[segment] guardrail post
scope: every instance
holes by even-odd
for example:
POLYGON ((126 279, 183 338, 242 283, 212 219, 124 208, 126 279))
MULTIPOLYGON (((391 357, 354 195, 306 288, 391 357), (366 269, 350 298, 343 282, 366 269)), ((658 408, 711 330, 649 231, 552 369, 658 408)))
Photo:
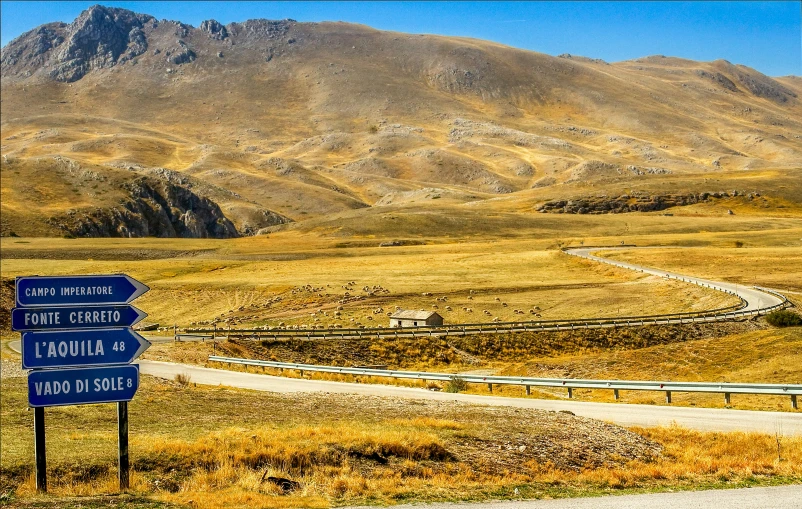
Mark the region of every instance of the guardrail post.
POLYGON ((569 387, 567 388, 568 392, 568 399, 573 398, 573 388, 569 387))
POLYGON ((303 378, 304 376, 304 370, 299 370, 300 377, 303 378))
POLYGON ((726 405, 730 405, 731 401, 731 397, 730 393, 724 393, 725 403, 726 405))
POLYGON ((666 391, 666 403, 671 404, 672 400, 671 399, 671 391, 666 391))
POLYGON ((619 399, 619 391, 618 389, 614 389, 614 399, 617 400, 619 399))
POLYGON ((493 393, 493 388, 492 383, 487 383, 489 392, 493 393))
POLYGON ((798 409, 797 399, 797 395, 791 395, 791 404, 793 409, 798 409))
POLYGON ((527 395, 531 395, 531 386, 527 385, 525 386, 526 394, 527 395))

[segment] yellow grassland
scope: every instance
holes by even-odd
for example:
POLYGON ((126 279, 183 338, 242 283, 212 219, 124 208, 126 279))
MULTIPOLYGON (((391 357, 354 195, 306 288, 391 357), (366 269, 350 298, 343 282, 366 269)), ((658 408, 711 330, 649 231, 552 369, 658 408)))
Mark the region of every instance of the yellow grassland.
MULTIPOLYGON (((780 427, 775 434, 697 432, 677 427, 624 430, 568 415, 534 411, 488 409, 465 405, 419 403, 348 396, 284 396, 255 394, 231 389, 183 386, 144 379, 142 392, 131 405, 133 474, 130 493, 142 498, 192 507, 324 507, 357 503, 392 503, 400 501, 481 500, 510 496, 516 487, 524 498, 542 498, 634 492, 794 483, 802 479, 802 439, 784 435, 780 427), (299 481, 301 488, 288 494, 265 479, 270 475, 299 481), (558 448, 552 457, 537 456, 540 439, 558 448), (596 440, 597 448, 584 462, 576 456, 578 450, 587 451, 586 440, 596 440), (234 405, 250 408, 248 412, 224 413, 234 405)), ((22 379, 5 379, 3 445, 4 489, 12 488, 21 502, 56 504, 116 492, 114 410, 108 405, 50 410, 49 466, 62 473, 51 476, 49 496, 35 495, 33 476, 24 470, 33 446, 28 422, 31 417, 16 405, 24 396, 22 379)))

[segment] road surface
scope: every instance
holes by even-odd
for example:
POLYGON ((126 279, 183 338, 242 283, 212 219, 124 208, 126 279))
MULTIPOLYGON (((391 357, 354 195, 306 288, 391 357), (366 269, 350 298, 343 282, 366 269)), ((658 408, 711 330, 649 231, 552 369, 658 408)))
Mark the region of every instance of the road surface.
MULTIPOLYGON (((415 505, 395 505, 392 509, 411 509, 424 507, 428 509, 642 509, 706 509, 710 508, 743 509, 802 509, 802 485, 787 486, 736 489, 726 490, 691 491, 637 495, 613 495, 601 497, 548 500, 488 502, 476 503, 454 503, 415 505)), ((344 509, 358 509, 352 506, 344 509)))
POLYGON ((677 407, 515 398, 429 391, 424 389, 388 385, 349 383, 300 379, 231 371, 173 363, 141 360, 139 364, 141 373, 173 380, 178 373, 189 375, 191 382, 207 385, 221 385, 253 390, 281 393, 314 392, 387 396, 426 400, 454 401, 493 406, 502 406, 559 411, 568 410, 577 415, 611 422, 624 426, 641 426, 645 427, 666 426, 675 423, 691 429, 707 431, 754 431, 772 434, 780 430, 786 435, 802 435, 802 413, 775 412, 677 407))

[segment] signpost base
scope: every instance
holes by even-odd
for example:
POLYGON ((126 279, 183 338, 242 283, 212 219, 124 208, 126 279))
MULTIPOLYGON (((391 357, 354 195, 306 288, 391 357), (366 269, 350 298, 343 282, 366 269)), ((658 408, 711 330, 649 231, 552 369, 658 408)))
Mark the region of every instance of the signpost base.
POLYGON ((36 487, 37 491, 43 493, 47 492, 46 459, 45 434, 45 430, 44 407, 38 407, 34 409, 35 456, 36 480, 36 487))
POLYGON ((129 461, 128 438, 128 402, 118 402, 117 407, 118 421, 119 469, 118 473, 120 489, 122 491, 127 490, 130 484, 129 479, 129 461))

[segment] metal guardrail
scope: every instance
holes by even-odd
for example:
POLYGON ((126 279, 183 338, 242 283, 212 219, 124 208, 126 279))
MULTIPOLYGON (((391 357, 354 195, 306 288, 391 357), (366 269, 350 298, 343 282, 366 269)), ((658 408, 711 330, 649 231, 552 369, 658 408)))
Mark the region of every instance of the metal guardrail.
POLYGON ((730 404, 732 394, 746 394, 790 396, 792 408, 797 409, 797 397, 802 394, 802 384, 760 384, 738 383, 678 382, 611 380, 569 379, 499 376, 402 371, 356 367, 343 367, 279 362, 217 356, 209 356, 208 360, 212 362, 227 363, 231 365, 258 366, 265 368, 299 370, 302 376, 304 372, 315 372, 438 381, 451 381, 458 378, 467 383, 487 384, 492 393, 492 385, 510 385, 525 386, 527 396, 531 393, 531 387, 555 387, 567 389, 569 398, 573 398, 573 389, 600 389, 613 390, 615 399, 619 399, 619 390, 665 391, 667 403, 671 403, 671 392, 724 393, 725 403, 730 404))

